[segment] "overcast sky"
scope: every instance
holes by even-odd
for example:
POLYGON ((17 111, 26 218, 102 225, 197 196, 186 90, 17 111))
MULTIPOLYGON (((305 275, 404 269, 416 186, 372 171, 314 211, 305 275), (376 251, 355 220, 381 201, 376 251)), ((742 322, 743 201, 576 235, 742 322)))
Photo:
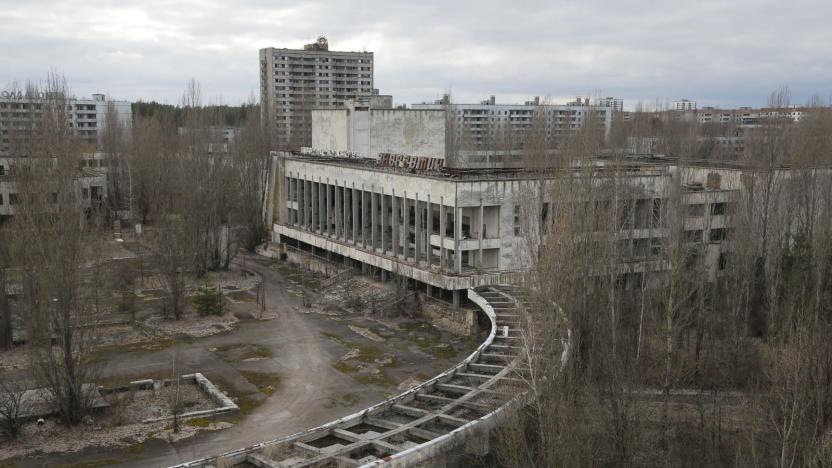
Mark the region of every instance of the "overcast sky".
POLYGON ((65 74, 73 92, 79 96, 100 92, 122 99, 177 103, 187 80, 195 76, 209 100, 235 104, 259 94, 258 49, 265 47, 300 48, 320 34, 328 36, 331 50, 365 50, 375 52, 375 86, 401 104, 433 100, 450 88, 456 101, 476 102, 494 93, 501 103, 523 102, 536 94, 560 103, 575 95, 609 95, 624 98, 627 108, 639 101, 654 103, 683 97, 698 100, 701 105, 764 105, 768 94, 780 85, 789 85, 795 103, 803 103, 814 93, 828 100, 832 92, 832 0, 666 0, 434 1, 430 0, 339 2, 259 0, 228 1, 190 0, 72 1, 0 0, 0 84, 41 79, 52 69, 65 74))

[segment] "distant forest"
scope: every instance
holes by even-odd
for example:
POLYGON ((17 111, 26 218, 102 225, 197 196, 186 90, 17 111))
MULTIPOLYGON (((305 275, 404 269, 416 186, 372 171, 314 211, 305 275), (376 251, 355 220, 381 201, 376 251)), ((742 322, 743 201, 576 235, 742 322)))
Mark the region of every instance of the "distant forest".
MULTIPOLYGON (((259 105, 252 104, 250 105, 233 106, 223 105, 206 106, 205 109, 210 117, 210 124, 215 126, 240 127, 250 117, 259 118, 260 113, 259 105)), ((164 114, 172 115, 172 118, 177 126, 183 126, 183 107, 169 104, 164 104, 153 101, 148 102, 139 101, 132 103, 133 119, 158 117, 164 114)))

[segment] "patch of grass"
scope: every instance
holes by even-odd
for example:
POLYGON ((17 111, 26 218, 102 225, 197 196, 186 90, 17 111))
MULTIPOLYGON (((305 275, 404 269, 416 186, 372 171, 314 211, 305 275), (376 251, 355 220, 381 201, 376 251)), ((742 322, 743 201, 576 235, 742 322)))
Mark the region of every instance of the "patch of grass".
POLYGON ((0 460, 0 468, 17 468, 19 465, 19 458, 15 457, 16 458, 12 458, 4 460, 0 460))
POLYGON ((144 442, 138 442, 140 443, 135 443, 127 447, 122 448, 121 451, 126 454, 139 454, 144 452, 146 448, 144 442))
POLYGON ((342 373, 351 374, 356 373, 359 369, 355 366, 351 365, 344 361, 340 361, 333 366, 342 373))
POLYGON ((344 339, 339 335, 335 333, 327 332, 321 332, 322 335, 327 338, 331 340, 344 346, 350 347, 351 345, 344 339))
POLYGON ((134 352, 147 352, 163 350, 169 348, 174 345, 174 340, 170 337, 166 335, 156 335, 151 337, 150 341, 146 341, 120 345, 112 345, 97 347, 90 357, 95 362, 99 362, 105 360, 108 356, 134 352))
POLYGON ((98 468, 102 467, 111 466, 122 462, 122 460, 114 459, 102 459, 93 461, 66 464, 62 464, 50 465, 56 468, 98 468))
POLYGON ((446 345, 435 346, 431 348, 432 353, 438 358, 443 359, 451 359, 457 357, 457 352, 453 346, 445 344, 446 345))
POLYGON ((210 426, 212 422, 212 420, 208 418, 196 418, 185 421, 185 424, 192 427, 201 428, 206 428, 210 426))
POLYGON ((355 348, 359 350, 359 355, 354 359, 367 363, 373 363, 382 356, 383 350, 375 346, 371 345, 359 345, 355 348))
POLYGON ((275 392, 279 386, 280 382, 280 377, 274 373, 266 373, 262 372, 239 370, 240 374, 244 377, 251 383, 257 387, 260 392, 267 396, 269 396, 275 392))
POLYGON ((273 354, 270 348, 260 345, 245 344, 241 343, 237 343, 235 344, 231 344, 219 346, 216 348, 216 352, 219 353, 221 358, 229 362, 242 361, 248 359, 265 359, 272 358, 273 354))
MULTIPOLYGON (((230 382, 220 375, 209 374, 205 376, 228 396, 233 399, 239 408, 241 414, 245 416, 249 414, 261 404, 265 399, 260 397, 260 393, 248 393, 240 391, 230 382)), ((231 422, 240 422, 236 419, 231 422)))
POLYGON ((375 385, 379 386, 388 387, 395 386, 397 383, 383 372, 379 372, 378 374, 365 374, 354 376, 355 380, 362 384, 369 385, 375 385))
POLYGON ((225 294, 226 297, 231 299, 236 302, 256 302, 256 297, 247 291, 234 291, 225 294))
POLYGON ((240 412, 244 415, 248 415, 252 413, 256 408, 262 404, 263 400, 259 400, 253 397, 253 394, 248 394, 237 397, 235 402, 239 408, 240 412))

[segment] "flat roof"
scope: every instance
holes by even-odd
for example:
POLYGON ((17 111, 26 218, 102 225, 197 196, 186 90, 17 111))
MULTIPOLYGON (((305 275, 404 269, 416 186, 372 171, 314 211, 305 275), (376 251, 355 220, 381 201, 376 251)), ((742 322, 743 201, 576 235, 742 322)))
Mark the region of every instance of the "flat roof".
MULTIPOLYGON (((371 171, 398 174, 416 177, 450 181, 467 181, 527 180, 540 177, 540 173, 535 173, 526 168, 491 168, 459 169, 445 168, 441 170, 422 170, 404 167, 399 167, 380 164, 379 160, 368 158, 353 158, 333 156, 311 155, 298 152, 292 153, 284 153, 286 158, 292 160, 338 167, 346 167, 371 171)), ((636 177, 655 177, 667 174, 663 168, 656 165, 647 165, 625 164, 621 166, 626 171, 621 175, 636 177)), ((587 167, 574 166, 569 168, 563 168, 551 169, 543 173, 543 177, 551 179, 582 171, 587 167)), ((592 166, 597 172, 608 172, 610 166, 592 166)))

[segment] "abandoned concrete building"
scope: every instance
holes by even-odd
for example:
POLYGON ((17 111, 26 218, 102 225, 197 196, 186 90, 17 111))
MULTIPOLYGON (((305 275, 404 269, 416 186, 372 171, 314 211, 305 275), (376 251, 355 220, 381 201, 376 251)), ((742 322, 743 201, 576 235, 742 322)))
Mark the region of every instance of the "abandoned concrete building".
MULTIPOLYGON (((449 122, 470 111, 464 106, 409 109, 373 109, 366 99, 346 102, 343 107, 312 110, 312 146, 297 152, 273 152, 271 206, 266 210, 273 243, 293 246, 379 275, 383 280, 391 276, 407 278, 426 294, 458 303, 467 289, 484 285, 507 284, 532 265, 536 243, 551 211, 552 199, 582 171, 593 171, 596 185, 604 185, 614 175, 625 184, 627 219, 615 226, 619 247, 629 259, 619 272, 627 281, 662 271, 662 238, 668 235, 662 220, 670 197, 675 195, 686 208, 675 207, 685 216, 685 240, 707 244, 708 275, 712 277, 724 259, 728 212, 740 184, 729 168, 684 167, 664 159, 634 157, 616 164, 599 157, 590 164, 542 174, 523 169, 522 149, 510 164, 492 164, 487 169, 476 159, 458 158, 450 165, 448 140, 455 138, 449 122)), ((585 124, 598 124, 606 135, 611 110, 584 106, 544 106, 553 117, 570 111, 569 130, 585 124)), ((495 105, 493 100, 479 106, 520 128, 529 123, 517 121, 520 109, 524 119, 530 119, 539 103, 531 102, 519 107, 495 105)), ((559 131, 554 118, 552 132, 559 131)))
MULTIPOLYGON (((75 193, 73 198, 84 213, 89 212, 97 206, 103 203, 107 195, 106 170, 103 166, 103 153, 90 153, 84 155, 79 162, 79 166, 74 181, 75 193)), ((45 162, 53 167, 58 163, 52 158, 20 158, 0 157, 0 223, 7 221, 15 215, 18 205, 22 202, 23 195, 19 192, 16 173, 20 167, 31 164, 45 162)), ((56 195, 49 194, 50 199, 56 195)))
POLYGON ((606 137, 611 130, 613 108, 590 104, 589 100, 560 105, 541 102, 539 96, 522 104, 497 104, 495 95, 477 104, 453 103, 447 95, 433 103, 414 104, 410 107, 415 110, 425 110, 442 111, 446 113, 446 167, 461 169, 485 168, 522 168, 528 166, 523 151, 527 146, 526 133, 538 118, 542 125, 542 143, 549 148, 557 147, 562 138, 578 129, 592 124, 606 137))
MULTIPOLYGON (((93 150, 100 147, 108 117, 115 118, 122 129, 128 129, 132 124, 131 102, 109 99, 103 94, 93 94, 91 98, 82 98, 54 99, 42 93, 28 93, 5 91, 0 95, 0 156, 12 157, 27 156, 30 151, 31 134, 40 123, 43 117, 43 111, 51 106, 59 105, 65 108, 67 125, 93 150)), ((56 111, 63 113, 63 108, 56 111)))
POLYGON ((374 97, 374 104, 392 107, 392 98, 388 96, 381 97, 373 87, 373 52, 352 52, 332 51, 326 38, 321 35, 315 43, 305 45, 304 49, 266 48, 259 50, 260 78, 260 98, 263 121, 273 133, 277 147, 282 149, 308 147, 312 142, 310 113, 313 108, 342 106, 345 101, 374 97))

